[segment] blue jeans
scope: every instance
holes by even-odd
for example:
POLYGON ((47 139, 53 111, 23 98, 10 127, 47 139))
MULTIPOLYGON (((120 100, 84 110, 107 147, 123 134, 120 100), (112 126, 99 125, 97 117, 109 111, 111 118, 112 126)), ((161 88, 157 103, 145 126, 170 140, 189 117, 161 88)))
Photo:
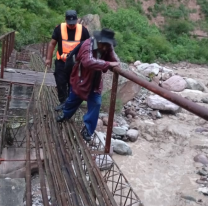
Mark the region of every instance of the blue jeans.
MULTIPOLYGON (((87 109, 88 109, 87 113, 83 116, 83 120, 88 131, 89 135, 91 135, 95 132, 94 131, 96 128, 99 115, 99 112, 101 104, 102 98, 100 94, 92 91, 89 95, 87 101, 87 109)), ((76 95, 73 91, 74 90, 70 89, 70 93, 68 98, 67 99, 63 108, 64 118, 68 119, 72 117, 80 105, 83 101, 83 100, 76 95)))

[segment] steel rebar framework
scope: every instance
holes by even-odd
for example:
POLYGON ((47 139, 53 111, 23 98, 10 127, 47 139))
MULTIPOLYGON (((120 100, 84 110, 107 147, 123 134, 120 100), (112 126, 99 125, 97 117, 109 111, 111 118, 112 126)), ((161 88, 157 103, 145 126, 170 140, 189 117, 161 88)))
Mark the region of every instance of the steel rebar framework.
MULTIPOLYGON (((208 120, 208 110, 196 104, 177 95, 173 94, 142 79, 126 71, 119 68, 114 68, 114 76, 111 95, 111 104, 109 110, 109 123, 107 133, 106 143, 101 141, 96 131, 93 135, 92 141, 89 143, 84 142, 79 132, 82 127, 82 110, 78 110, 72 120, 61 124, 56 122, 57 113, 53 109, 58 102, 56 88, 43 86, 40 91, 40 85, 34 85, 31 98, 21 100, 29 102, 27 112, 19 118, 18 116, 11 116, 7 113, 9 101, 15 97, 11 95, 11 89, 15 85, 1 82, 0 89, 4 88, 3 95, 4 99, 1 99, 4 107, 1 114, 1 125, 0 150, 6 145, 5 137, 7 132, 11 137, 13 147, 22 148, 26 148, 26 160, 4 160, 0 159, 0 163, 4 161, 26 161, 26 205, 32 205, 31 180, 32 162, 36 162, 38 166, 42 197, 44 205, 94 205, 118 205, 122 206, 139 205, 143 205, 137 195, 136 195, 117 165, 109 154, 110 150, 111 137, 114 114, 117 89, 118 77, 120 75, 177 104, 193 113, 207 120, 208 120), (34 148, 36 152, 36 159, 31 159, 31 151, 34 148), (18 133, 24 131, 21 141, 17 138, 18 133), (19 127, 11 127, 13 122, 19 123, 19 127), (47 199, 50 194, 51 200, 47 199), (50 191, 47 190, 47 184, 50 191)), ((33 70, 42 71, 44 67, 42 59, 38 54, 34 54, 31 59, 33 70)), ((42 49, 42 56, 45 56, 45 49, 42 49)))
MULTIPOLYGON (((74 118, 74 122, 68 122, 61 125, 57 124, 55 120, 57 115, 53 109, 58 102, 55 88, 51 87, 43 87, 41 94, 40 99, 36 99, 41 88, 36 84, 33 89, 33 95, 30 99, 21 99, 21 101, 28 101, 28 107, 27 112, 22 116, 20 121, 17 116, 10 116, 6 113, 4 117, 11 126, 13 122, 19 123, 19 127, 15 128, 10 126, 9 129, 12 141, 12 147, 21 148, 26 148, 26 160, 7 160, 3 159, 0 161, 26 161, 26 205, 31 205, 32 201, 31 184, 31 180, 32 162, 37 162, 43 201, 45 205, 49 205, 48 195, 50 195, 52 205, 132 205, 141 202, 116 164, 110 156, 104 152, 104 144, 100 140, 96 134, 94 134, 92 144, 86 144, 80 136, 79 131, 82 125, 82 119, 83 113, 79 109, 74 118), (36 152, 36 159, 31 159, 30 152, 34 148, 36 152), (18 134, 23 130, 25 131, 21 139, 17 138, 18 134), (48 185, 50 192, 46 191, 46 185, 48 185)), ((43 70, 43 61, 37 54, 31 57, 33 69, 43 70)), ((17 97, 12 96, 10 92, 6 99, 10 100, 17 97)), ((15 85, 11 84, 11 88, 15 85)), ((22 85, 25 86, 32 86, 30 85, 22 85)))

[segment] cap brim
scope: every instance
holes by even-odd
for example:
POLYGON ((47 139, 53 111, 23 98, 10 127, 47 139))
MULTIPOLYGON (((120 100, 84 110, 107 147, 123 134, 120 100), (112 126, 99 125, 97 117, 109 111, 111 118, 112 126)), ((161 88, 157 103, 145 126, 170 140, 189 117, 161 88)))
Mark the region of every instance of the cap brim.
POLYGON ((76 24, 77 23, 77 19, 73 20, 66 20, 67 24, 71 25, 69 24, 73 25, 71 24, 76 24))
POLYGON ((109 39, 105 37, 102 37, 100 41, 100 42, 104 43, 108 43, 114 46, 116 46, 116 42, 115 39, 109 39))
POLYGON ((101 32, 99 31, 95 31, 94 30, 93 35, 96 39, 98 42, 104 43, 108 43, 114 46, 114 48, 117 44, 115 39, 109 39, 105 37, 103 37, 101 36, 101 32))

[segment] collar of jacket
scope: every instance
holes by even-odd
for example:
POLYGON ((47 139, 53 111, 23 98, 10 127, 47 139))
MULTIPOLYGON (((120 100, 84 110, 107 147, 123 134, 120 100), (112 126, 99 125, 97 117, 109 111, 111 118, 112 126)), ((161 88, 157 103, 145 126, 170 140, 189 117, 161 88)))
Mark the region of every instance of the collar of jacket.
POLYGON ((93 37, 92 36, 93 44, 93 51, 97 51, 97 59, 100 59, 101 55, 101 54, 98 50, 97 40, 93 37))
POLYGON ((93 42, 93 50, 97 50, 98 49, 97 40, 93 37, 92 36, 93 42))

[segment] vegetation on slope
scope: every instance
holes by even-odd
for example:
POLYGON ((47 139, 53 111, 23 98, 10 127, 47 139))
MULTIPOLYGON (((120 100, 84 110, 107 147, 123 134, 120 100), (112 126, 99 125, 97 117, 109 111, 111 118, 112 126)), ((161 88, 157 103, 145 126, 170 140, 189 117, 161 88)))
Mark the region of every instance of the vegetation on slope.
MULTIPOLYGON (((40 42, 43 36, 50 37, 55 26, 64 20, 64 14, 67 9, 73 9, 77 10, 79 17, 90 13, 100 15, 102 26, 115 30, 118 44, 116 51, 123 62, 132 62, 136 60, 141 60, 142 62, 165 61, 176 62, 184 60, 202 64, 208 62, 208 39, 199 40, 189 35, 194 27, 194 24, 188 20, 188 11, 183 5, 177 8, 173 6, 169 7, 164 7, 162 0, 158 0, 156 5, 152 10, 155 16, 160 11, 167 15, 167 22, 162 30, 153 25, 150 25, 147 18, 142 11, 140 3, 137 3, 133 0, 125 0, 126 8, 119 8, 116 12, 110 9, 106 3, 95 0, 81 0, 77 1, 71 0, 61 0, 57 1, 51 0, 14 0, 12 1, 6 0, 0 4, 0 35, 11 30, 16 30, 16 47, 18 50, 21 46, 33 43, 40 42)), ((208 19, 208 0, 198 0, 207 19, 208 19)))

